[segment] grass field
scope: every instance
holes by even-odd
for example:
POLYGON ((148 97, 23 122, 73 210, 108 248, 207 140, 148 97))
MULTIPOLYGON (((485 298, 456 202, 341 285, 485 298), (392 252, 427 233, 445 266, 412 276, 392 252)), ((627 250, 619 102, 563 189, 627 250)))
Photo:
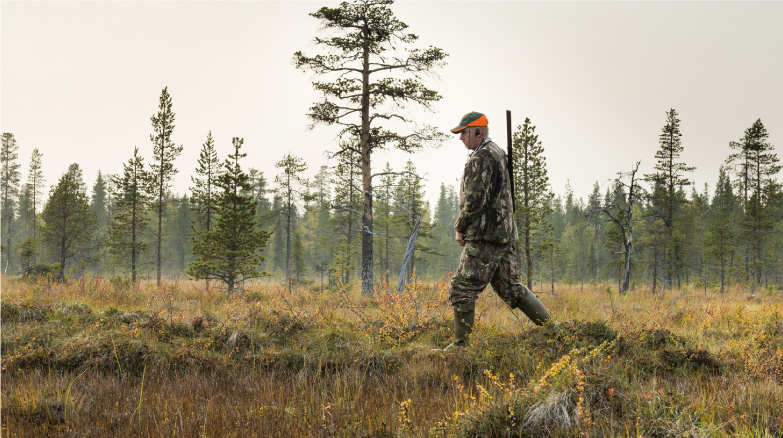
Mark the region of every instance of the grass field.
POLYGON ((455 353, 432 352, 450 341, 452 319, 445 283, 419 283, 400 294, 380 285, 374 298, 362 297, 356 289, 337 289, 321 293, 303 289, 288 293, 270 283, 258 283, 231 297, 217 291, 206 291, 204 282, 167 282, 160 288, 144 282, 134 291, 124 282, 95 277, 62 285, 2 278, 2 437, 69 436, 299 437, 604 436, 638 437, 691 436, 783 436, 783 292, 735 288, 725 294, 687 288, 656 295, 637 289, 622 297, 606 285, 556 286, 556 294, 538 295, 553 316, 553 324, 537 328, 522 315, 513 313, 488 289, 477 304, 477 325, 469 348, 455 353))

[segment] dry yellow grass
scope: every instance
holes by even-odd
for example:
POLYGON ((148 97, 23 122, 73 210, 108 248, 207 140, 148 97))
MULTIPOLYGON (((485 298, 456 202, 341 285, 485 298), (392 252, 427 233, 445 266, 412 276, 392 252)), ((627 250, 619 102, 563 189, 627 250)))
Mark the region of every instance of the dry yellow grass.
POLYGON ((144 282, 134 288, 96 276, 62 285, 2 278, 2 436, 468 436, 780 436, 783 432, 783 302, 780 291, 757 291, 754 297, 739 286, 724 294, 686 288, 661 296, 635 290, 621 297, 607 285, 556 286, 556 294, 539 295, 555 319, 551 326, 537 328, 519 313, 513 313, 488 289, 479 300, 476 329, 469 349, 452 355, 430 351, 447 343, 451 335, 451 310, 446 301, 446 283, 418 283, 399 295, 381 284, 375 297, 362 297, 355 288, 337 288, 320 295, 304 289, 288 293, 272 283, 259 282, 232 296, 205 288, 204 282, 168 281, 160 288, 144 282), (233 333, 237 344, 227 345, 233 333))

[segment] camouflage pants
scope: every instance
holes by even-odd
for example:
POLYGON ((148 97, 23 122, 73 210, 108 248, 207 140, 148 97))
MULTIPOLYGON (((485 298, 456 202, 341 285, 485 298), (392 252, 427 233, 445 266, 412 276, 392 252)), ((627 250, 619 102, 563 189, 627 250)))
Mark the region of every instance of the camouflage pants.
POLYGON ((526 292, 518 276, 518 260, 512 243, 497 243, 478 241, 467 241, 461 254, 459 267, 450 284, 449 302, 456 307, 467 304, 473 304, 477 299, 479 294, 490 284, 497 295, 505 302, 512 307, 518 298, 523 296, 526 292))

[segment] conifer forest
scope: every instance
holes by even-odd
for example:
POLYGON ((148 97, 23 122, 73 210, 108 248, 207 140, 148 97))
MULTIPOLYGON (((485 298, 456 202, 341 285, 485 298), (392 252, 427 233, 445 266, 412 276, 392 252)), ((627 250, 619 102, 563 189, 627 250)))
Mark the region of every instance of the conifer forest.
MULTIPOLYGON (((35 275, 44 272, 68 279, 99 274, 108 278, 216 278, 225 290, 233 291, 247 281, 266 278, 321 290, 361 280, 363 232, 361 153, 347 146, 326 163, 307 163, 291 153, 277 158, 277 175, 267 175, 243 164, 242 138, 234 138, 235 153, 219 158, 210 133, 200 147, 198 168, 190 170, 192 185, 189 193, 173 193, 167 189, 167 176, 176 171, 176 147, 163 137, 146 158, 137 147, 120 174, 83 175, 78 162, 68 165, 61 175, 43 175, 40 169, 43 156, 35 149, 26 152, 11 133, 2 133, 2 268, 4 275, 35 275), (301 173, 310 166, 319 168, 315 177, 306 180, 301 173), (18 169, 29 152, 29 173, 23 177, 18 169), (50 193, 41 191, 46 180, 52 180, 50 193), (241 232, 244 242, 233 242, 241 232)), ((558 190, 548 184, 545 137, 528 117, 514 132, 512 160, 515 164, 516 216, 521 238, 517 248, 522 258, 527 244, 531 249, 532 269, 521 274, 536 291, 551 291, 555 283, 578 284, 605 282, 616 285, 621 293, 636 288, 659 294, 672 287, 717 288, 722 291, 734 285, 771 288, 783 286, 783 194, 779 180, 780 162, 761 119, 754 121, 734 139, 726 139, 732 150, 716 173, 716 184, 696 187, 688 175, 696 163, 683 163, 680 156, 687 143, 680 132, 677 110, 671 109, 661 121, 660 146, 654 157, 638 157, 656 162, 654 174, 638 174, 638 164, 619 170, 610 185, 596 183, 587 199, 577 198, 568 186, 558 190)), ((455 245, 453 225, 459 212, 459 187, 440 185, 436 205, 429 204, 413 157, 403 169, 383 168, 373 187, 373 282, 398 282, 401 271, 406 282, 415 274, 418 279, 439 280, 455 271, 461 249, 455 245), (416 223, 421 222, 406 266, 401 265, 416 223)), ((161 97, 160 122, 152 128, 170 138, 174 129, 166 129, 164 117, 173 120, 172 99, 164 88, 161 97)))
MULTIPOLYGON (((516 113, 506 133, 499 119, 490 124, 493 141, 505 151, 512 173, 519 281, 535 294, 552 319, 530 320, 524 306, 505 303, 488 285, 475 303, 450 302, 451 280, 468 252, 456 243, 454 226, 460 213, 462 167, 453 168, 453 184, 430 185, 420 152, 447 144, 468 155, 447 127, 429 122, 443 96, 434 78, 444 70, 449 53, 414 34, 396 14, 394 0, 354 0, 310 10, 308 18, 320 26, 308 45, 287 55, 293 75, 284 86, 315 92, 313 100, 286 116, 324 134, 322 160, 306 159, 296 147, 260 147, 241 134, 225 139, 207 124, 197 145, 177 137, 187 122, 176 117, 192 105, 162 82, 139 119, 148 122, 149 143, 116 146, 115 171, 87 175, 83 168, 90 152, 77 150, 51 174, 46 151, 4 125, 0 155, 1 418, 0 436, 136 437, 140 436, 231 437, 783 437, 783 183, 774 122, 759 113, 712 150, 721 157, 709 181, 696 181, 694 173, 706 165, 685 158, 695 134, 675 103, 659 110, 655 134, 638 134, 634 144, 656 144, 655 153, 643 152, 609 175, 583 167, 595 181, 591 188, 553 185, 552 125, 537 124, 537 113, 516 113), (395 166, 379 152, 403 153, 408 162, 395 166), (197 166, 184 166, 183 153, 198 151, 197 166), (176 189, 176 176, 189 178, 188 190, 176 189), (274 162, 274 172, 253 166, 274 162)), ((532 298, 523 292, 512 304, 532 298)))

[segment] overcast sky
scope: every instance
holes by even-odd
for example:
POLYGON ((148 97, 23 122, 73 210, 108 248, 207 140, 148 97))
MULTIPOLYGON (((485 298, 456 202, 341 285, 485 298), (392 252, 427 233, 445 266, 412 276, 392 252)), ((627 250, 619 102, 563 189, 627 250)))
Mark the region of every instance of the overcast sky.
MULTIPOLYGON (((684 162, 697 168, 691 175, 700 192, 707 181, 712 191, 721 164, 730 153, 729 142, 740 138, 756 119, 762 119, 779 154, 783 135, 783 2, 487 2, 401 1, 392 6, 396 16, 420 37, 416 47, 437 46, 449 54, 447 65, 427 84, 444 96, 431 112, 411 111, 418 121, 449 131, 470 110, 487 114, 493 140, 505 147, 505 110, 511 110, 515 127, 529 116, 545 149, 553 191, 562 195, 568 180, 577 196, 585 198, 597 180, 604 191, 610 179, 641 159, 641 171, 651 173, 666 110, 673 108, 680 112, 684 162)), ((245 167, 256 167, 271 183, 278 171, 273 165, 287 152, 306 159, 311 177, 321 165, 330 164, 323 152, 336 149, 335 130, 322 126, 308 131, 307 110, 320 96, 310 87, 315 76, 295 69, 291 61, 294 52, 319 53, 313 41, 320 23, 307 14, 338 2, 204 1, 59 1, 1 1, 0 6, 2 47, 0 121, 2 131, 16 135, 24 181, 33 147, 42 151, 46 184, 55 184, 71 162, 80 163, 90 189, 98 172, 119 173, 137 145, 148 164, 152 155, 150 117, 156 112, 161 89, 168 86, 177 120, 172 141, 183 146, 173 191, 186 194, 202 143, 211 129, 222 159, 231 151, 231 137, 244 137, 245 167)), ((379 171, 387 161, 398 171, 409 158, 427 179, 427 198, 434 205, 441 183, 457 185, 468 153, 455 135, 441 147, 410 155, 394 150, 373 155, 374 170, 379 171)))

